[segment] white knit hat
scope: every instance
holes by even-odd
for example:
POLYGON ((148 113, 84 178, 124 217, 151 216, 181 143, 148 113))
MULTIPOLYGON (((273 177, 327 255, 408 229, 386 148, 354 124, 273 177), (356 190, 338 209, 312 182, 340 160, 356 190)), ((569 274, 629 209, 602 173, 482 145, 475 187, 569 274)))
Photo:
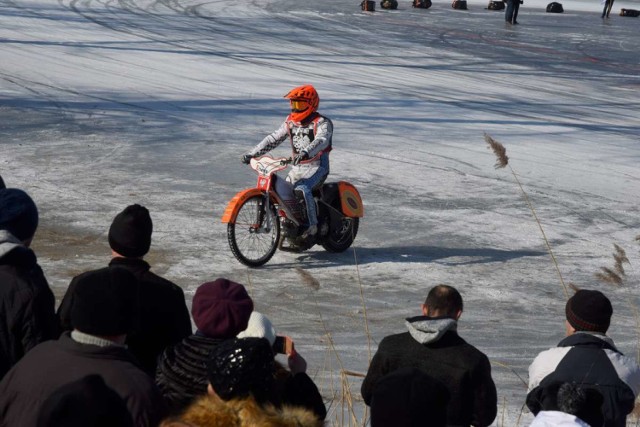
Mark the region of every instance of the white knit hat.
POLYGON ((257 311, 253 311, 250 316, 247 328, 236 336, 239 338, 253 337, 266 338, 269 342, 272 347, 276 337, 276 332, 270 320, 265 316, 257 311))

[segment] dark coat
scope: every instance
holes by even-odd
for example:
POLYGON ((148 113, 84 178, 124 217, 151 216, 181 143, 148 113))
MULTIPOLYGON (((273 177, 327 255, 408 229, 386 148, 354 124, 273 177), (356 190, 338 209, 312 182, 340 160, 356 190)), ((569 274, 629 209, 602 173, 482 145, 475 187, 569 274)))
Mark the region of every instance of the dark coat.
POLYGON ((634 408, 634 404, 640 390, 640 366, 633 358, 624 356, 613 344, 611 339, 603 335, 596 335, 580 331, 564 339, 555 347, 539 354, 529 368, 529 391, 526 401, 528 407, 535 415, 541 410, 557 410, 557 385, 566 382, 579 384, 585 388, 598 390, 603 397, 602 414, 604 415, 605 427, 626 427, 626 417, 634 408))
MULTIPOLYGON (((139 361, 144 370, 152 376, 155 374, 157 360, 164 349, 180 341, 192 333, 191 319, 186 304, 183 290, 177 285, 151 272, 149 264, 142 259, 117 257, 112 259, 109 265, 124 268, 132 272, 139 281, 138 300, 138 315, 133 328, 127 336, 127 345, 129 350, 139 361)), ((73 291, 79 279, 84 273, 72 279, 57 313, 63 330, 72 330, 70 315, 73 302, 73 291)))
POLYGON ((156 426, 164 415, 164 403, 158 390, 147 374, 137 367, 134 360, 125 348, 117 346, 102 347, 75 342, 67 332, 59 340, 45 342, 32 349, 5 377, 0 384, 0 418, 2 427, 28 427, 35 426, 39 410, 44 400, 62 386, 91 374, 97 374, 103 377, 105 383, 117 393, 126 403, 136 426, 156 426))
MULTIPOLYGON (((5 241, 0 237, 0 379, 32 348, 43 341, 55 338, 58 333, 54 312, 55 306, 55 298, 41 269, 37 262, 34 252, 26 247, 5 241)), ((8 233, 0 231, 3 235, 8 233)))
POLYGON ((176 414, 185 409, 196 398, 206 394, 208 385, 207 372, 207 364, 211 351, 223 340, 207 337, 197 333, 184 339, 179 343, 166 349, 159 359, 156 374, 156 382, 169 407, 170 414, 176 414))
POLYGON ((449 425, 482 427, 491 425, 497 415, 497 392, 491 376, 491 367, 487 356, 461 338, 455 330, 455 321, 448 319, 432 319, 424 316, 406 319, 410 330, 420 324, 435 321, 452 321, 454 326, 439 332, 433 341, 426 343, 419 342, 408 332, 385 337, 380 343, 377 351, 373 358, 361 388, 361 392, 366 404, 370 405, 374 387, 378 380, 388 373, 404 367, 415 367, 447 386, 450 396, 447 412, 447 421, 449 425))
POLYGON ((277 406, 285 405, 305 408, 313 412, 320 420, 324 420, 327 414, 325 405, 321 394, 312 379, 305 373, 301 372, 294 374, 276 362, 275 375, 276 380, 275 385, 276 389, 271 401, 277 406))

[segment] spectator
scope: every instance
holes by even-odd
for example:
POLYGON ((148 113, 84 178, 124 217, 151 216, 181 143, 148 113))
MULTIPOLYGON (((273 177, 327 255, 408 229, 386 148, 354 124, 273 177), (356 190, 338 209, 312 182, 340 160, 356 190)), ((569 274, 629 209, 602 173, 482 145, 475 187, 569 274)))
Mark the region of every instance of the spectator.
POLYGON ((1 175, 0 177, 0 190, 6 188, 5 182, 3 180, 1 175))
MULTIPOLYGON (((138 300, 137 315, 132 331, 127 336, 127 345, 129 350, 138 360, 146 372, 154 376, 158 358, 165 348, 179 342, 192 333, 190 318, 182 288, 150 271, 150 266, 143 258, 150 248, 152 231, 152 221, 148 211, 145 207, 135 204, 127 207, 115 217, 110 227, 108 238, 113 257, 109 265, 125 268, 134 274, 138 280, 137 295, 138 300)), ((73 303, 73 291, 81 275, 72 280, 57 312, 64 330, 71 330, 70 314, 73 303)))
POLYGON ((634 359, 624 356, 615 346, 612 339, 606 335, 613 312, 611 301, 602 293, 595 290, 579 290, 567 301, 565 309, 566 319, 566 337, 555 347, 540 353, 529 367, 529 390, 526 400, 527 407, 535 414, 542 410, 553 409, 557 401, 557 383, 569 382, 591 387, 599 391, 605 399, 602 408, 606 427, 625 427, 626 417, 634 408, 634 403, 640 389, 640 368, 634 359))
POLYGON ((107 386, 101 376, 92 374, 62 386, 55 391, 51 396, 44 401, 38 415, 37 427, 133 427, 133 421, 124 401, 114 390, 107 386))
POLYGON ((557 407, 552 406, 538 413, 530 427, 552 427, 561 426, 568 427, 572 426, 579 427, 602 427, 604 423, 604 418, 602 412, 602 408, 603 398, 602 394, 595 389, 572 383, 555 383, 549 387, 555 389, 554 394, 557 394, 557 407))
POLYGON ((602 13, 601 17, 602 19, 607 18, 608 20, 614 1, 615 0, 604 0, 603 4, 604 4, 603 12, 602 13))
POLYGON ((518 24, 517 20, 517 16, 519 11, 520 4, 522 3, 522 0, 507 0, 507 4, 505 12, 505 21, 510 24, 514 25, 518 24))
POLYGON ((239 339, 231 339, 221 343, 213 349, 207 366, 208 394, 195 401, 178 419, 164 425, 181 425, 174 423, 179 422, 198 427, 213 426, 245 426, 320 427, 323 423, 311 412, 302 408, 284 406, 278 410, 270 402, 270 397, 273 392, 274 382, 273 372, 274 368, 274 359, 271 347, 266 339, 250 337, 239 339))
POLYGON ((497 415, 497 392, 491 376, 491 367, 487 356, 461 338, 457 332, 457 324, 463 310, 462 297, 455 288, 445 285, 438 285, 431 289, 422 307, 423 315, 406 319, 407 332, 386 337, 380 343, 377 351, 373 358, 361 388, 362 395, 366 404, 371 405, 374 387, 383 376, 403 367, 414 367, 446 385, 450 395, 447 411, 447 425, 484 427, 489 426, 497 415))
POLYGON ((179 343, 166 349, 160 357, 156 374, 156 381, 169 406, 172 414, 178 413, 189 405, 194 398, 206 394, 207 388, 206 366, 211 350, 225 340, 232 338, 247 327, 248 321, 253 308, 253 302, 242 285, 226 279, 219 278, 213 282, 207 282, 198 287, 192 301, 192 316, 197 329, 196 333, 184 339, 179 343))
POLYGON ((38 211, 35 203, 27 193, 18 189, 0 189, 0 379, 31 349, 39 343, 56 337, 58 333, 55 320, 55 298, 34 253, 29 247, 38 226, 38 211))
POLYGON ((446 427, 447 413, 447 405, 450 397, 446 386, 441 382, 420 371, 418 368, 399 368, 378 380, 373 390, 371 400, 371 427, 422 427, 426 425, 430 427, 446 427))
MULTIPOLYGON (((273 349, 276 341, 276 332, 270 320, 260 312, 252 311, 247 328, 239 334, 237 338, 255 337, 267 339, 274 351, 274 356, 279 352, 287 355, 288 370, 276 360, 274 362, 275 392, 270 401, 277 406, 286 405, 303 407, 313 411, 320 420, 325 420, 327 413, 323 399, 317 387, 313 381, 306 373, 307 364, 305 360, 297 351, 292 343, 289 351, 282 349, 273 349)), ((280 340, 290 340, 290 338, 279 336, 280 340)))
POLYGON ((135 365, 135 361, 125 347, 126 333, 131 328, 134 316, 135 277, 127 270, 116 267, 108 267, 83 275, 74 290, 74 304, 71 310, 71 320, 75 330, 65 333, 57 340, 45 342, 32 349, 19 363, 14 366, 0 383, 0 412, 5 426, 34 427, 44 401, 60 387, 92 374, 100 375, 108 386, 116 391, 125 402, 136 426, 156 426, 164 414, 164 405, 161 395, 150 377, 135 365))

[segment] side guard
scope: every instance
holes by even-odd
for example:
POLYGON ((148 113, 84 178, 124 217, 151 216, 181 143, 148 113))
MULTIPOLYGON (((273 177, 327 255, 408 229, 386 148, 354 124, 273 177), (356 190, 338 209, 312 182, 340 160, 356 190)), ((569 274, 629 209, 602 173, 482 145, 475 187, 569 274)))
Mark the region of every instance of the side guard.
POLYGON ((248 198, 258 195, 262 195, 263 193, 260 189, 256 188, 250 188, 241 191, 236 194, 228 203, 226 207, 222 217, 221 222, 226 223, 235 223, 237 216, 239 210, 242 205, 248 198))
POLYGON ((361 197, 355 186, 345 181, 338 181, 338 187, 340 196, 342 212, 348 217, 363 217, 364 213, 364 209, 361 197))

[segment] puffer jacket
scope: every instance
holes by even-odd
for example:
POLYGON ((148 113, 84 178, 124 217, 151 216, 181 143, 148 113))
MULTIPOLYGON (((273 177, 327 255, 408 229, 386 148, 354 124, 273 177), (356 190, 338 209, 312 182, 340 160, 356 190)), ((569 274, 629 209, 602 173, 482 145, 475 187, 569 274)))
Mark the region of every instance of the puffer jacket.
POLYGON ((217 397, 207 395, 197 400, 180 416, 176 419, 167 421, 161 424, 161 427, 175 425, 179 422, 195 427, 320 427, 323 423, 312 412, 305 409, 285 406, 279 409, 268 404, 260 406, 252 397, 224 401, 217 397))
POLYGON ((156 373, 156 383, 168 405, 170 414, 176 414, 182 411, 196 398, 206 394, 208 385, 207 372, 207 365, 210 353, 222 340, 204 336, 199 331, 184 339, 179 343, 166 349, 159 358, 156 373))
POLYGON ((54 313, 55 305, 55 299, 42 270, 38 264, 36 256, 32 250, 22 245, 20 241, 5 230, 0 230, 0 379, 32 348, 42 342, 57 337, 58 331, 54 313))
POLYGON ((308 154, 309 160, 304 161, 297 165, 292 167, 287 178, 289 182, 294 183, 304 178, 309 178, 322 168, 325 175, 329 174, 328 154, 332 146, 333 125, 330 119, 317 113, 303 124, 293 121, 288 117, 279 128, 263 139, 258 145, 247 153, 254 157, 260 156, 279 146, 285 139, 289 138, 291 143, 293 155, 303 152, 308 154))
POLYGON ((418 369, 446 385, 450 396, 447 412, 447 424, 453 426, 467 426, 485 427, 491 425, 497 414, 497 391, 491 375, 491 367, 487 356, 461 338, 457 333, 457 321, 450 318, 431 318, 424 315, 406 319, 405 324, 410 331, 385 337, 380 343, 377 351, 373 358, 361 387, 361 392, 366 404, 370 405, 375 384, 383 376, 400 368, 413 367, 418 369))
POLYGON ((593 388, 600 392, 605 399, 602 408, 606 427, 626 427, 626 416, 633 410, 635 401, 640 391, 640 366, 633 358, 624 356, 614 345, 613 341, 605 335, 587 332, 577 332, 562 340, 557 347, 541 352, 534 360, 529 368, 529 390, 526 401, 527 406, 535 414, 542 410, 554 409, 557 399, 557 388, 551 387, 555 384, 567 382, 576 383, 593 388))

